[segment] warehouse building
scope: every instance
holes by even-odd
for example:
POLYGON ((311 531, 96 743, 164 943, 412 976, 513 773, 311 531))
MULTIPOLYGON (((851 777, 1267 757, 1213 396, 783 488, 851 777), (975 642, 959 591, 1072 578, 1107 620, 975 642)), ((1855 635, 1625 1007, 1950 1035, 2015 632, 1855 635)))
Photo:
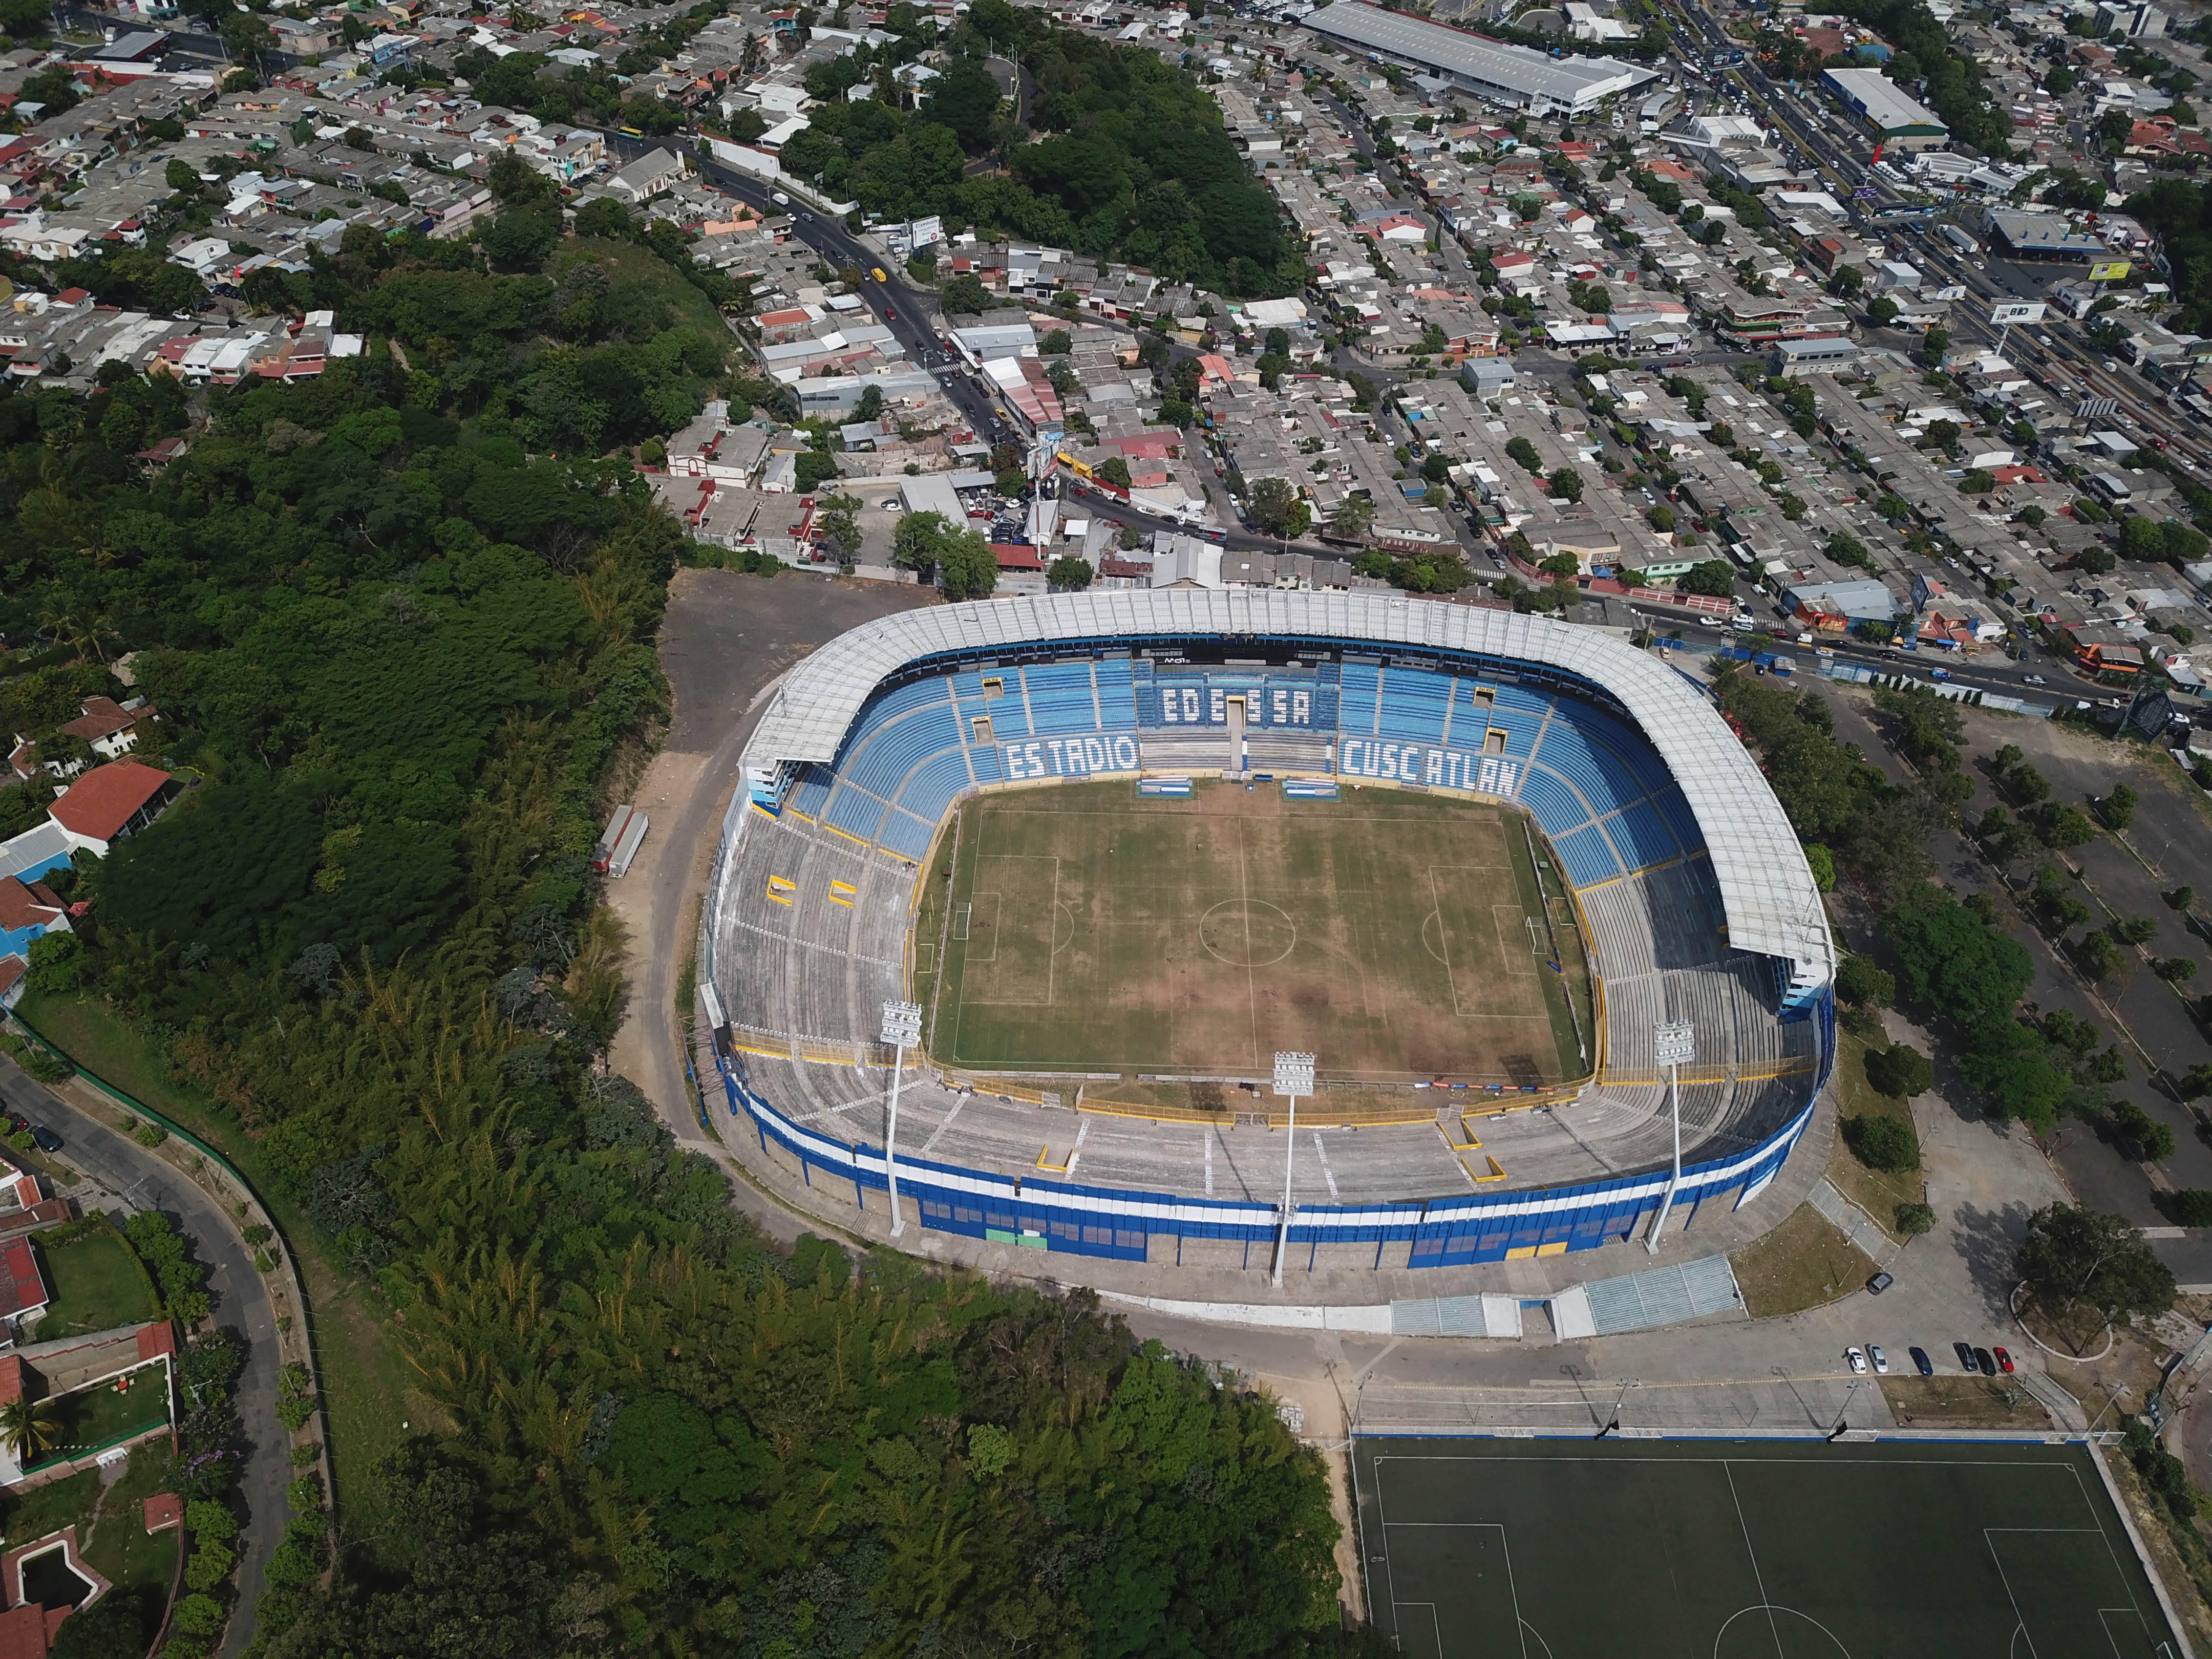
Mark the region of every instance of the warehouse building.
POLYGON ((1993 210, 1985 217, 1996 249, 2012 259, 2085 264, 2112 261, 2112 250, 2100 236, 2078 229, 2059 215, 1993 210))
POLYGON ((1653 71, 1610 58, 1554 57, 1355 0, 1337 0, 1303 19, 1305 26, 1364 55, 1394 60, 1448 79, 1453 87, 1488 102, 1538 115, 1579 114, 1659 78, 1653 71))
POLYGON ((1948 128, 1934 112, 1904 93, 1878 69, 1832 69, 1823 71, 1820 84, 1857 115, 1880 143, 1891 149, 1911 151, 1942 149, 1949 142, 1948 128))

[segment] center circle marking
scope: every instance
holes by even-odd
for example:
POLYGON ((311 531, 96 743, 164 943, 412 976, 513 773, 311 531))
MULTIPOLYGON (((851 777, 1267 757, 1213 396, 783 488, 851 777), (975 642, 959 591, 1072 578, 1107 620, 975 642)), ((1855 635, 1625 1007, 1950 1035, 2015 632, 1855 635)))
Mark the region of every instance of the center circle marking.
POLYGON ((1231 967, 1257 968, 1279 962, 1290 954, 1297 941, 1297 928, 1289 916, 1278 907, 1262 901, 1243 899, 1218 902, 1200 916, 1198 930, 1200 945, 1217 959, 1231 967))

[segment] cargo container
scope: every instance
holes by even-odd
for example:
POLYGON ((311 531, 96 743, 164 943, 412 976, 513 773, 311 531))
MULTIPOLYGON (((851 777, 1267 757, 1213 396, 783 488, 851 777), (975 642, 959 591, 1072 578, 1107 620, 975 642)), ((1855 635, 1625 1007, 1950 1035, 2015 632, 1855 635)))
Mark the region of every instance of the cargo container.
POLYGON ((606 873, 612 878, 619 878, 626 874, 650 825, 647 815, 633 810, 611 855, 606 873))
POLYGON ((634 806, 623 805, 616 808, 593 850, 590 866, 595 874, 607 874, 615 851, 620 843, 632 817, 635 815, 634 806))

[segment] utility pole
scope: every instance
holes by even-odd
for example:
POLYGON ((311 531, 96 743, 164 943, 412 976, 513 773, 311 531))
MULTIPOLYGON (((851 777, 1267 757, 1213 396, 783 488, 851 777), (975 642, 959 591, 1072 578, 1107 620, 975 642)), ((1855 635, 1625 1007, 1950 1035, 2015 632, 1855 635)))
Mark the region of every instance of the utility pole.
POLYGON ((918 1004, 887 1000, 882 1006, 881 1040, 895 1048, 885 1147, 885 1164, 893 1238, 901 1237, 905 1224, 898 1205, 895 1155, 898 1103, 905 1048, 919 1045, 922 1010, 918 1004))
POLYGON ((1295 1155, 1295 1102, 1301 1093, 1310 1095, 1314 1088, 1316 1057, 1312 1053, 1279 1051, 1274 1054, 1273 1093, 1278 1097, 1290 1099, 1285 1187, 1279 1220, 1278 1245, 1273 1273, 1273 1286, 1279 1289, 1282 1283, 1291 1212, 1291 1187, 1295 1155))
POLYGON ((1670 1106, 1673 1135, 1673 1152, 1670 1179, 1647 1237, 1647 1252, 1656 1255, 1663 1227, 1669 1215, 1681 1178, 1681 1125, 1679 1096, 1679 1070, 1681 1064, 1695 1059, 1695 1028, 1687 1020, 1659 1024, 1654 1026, 1655 1060, 1668 1067, 1670 1106))

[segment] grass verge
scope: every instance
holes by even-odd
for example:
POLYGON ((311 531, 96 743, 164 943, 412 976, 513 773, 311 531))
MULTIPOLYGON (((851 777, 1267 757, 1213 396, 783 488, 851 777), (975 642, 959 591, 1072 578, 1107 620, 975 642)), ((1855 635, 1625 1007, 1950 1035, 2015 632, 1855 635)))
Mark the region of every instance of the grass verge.
POLYGON ((165 1601, 173 1580, 180 1533, 173 1528, 149 1536, 143 1529, 143 1500, 161 1490, 170 1455, 167 1441, 155 1441, 134 1449, 122 1474, 103 1488, 100 1470, 90 1470, 30 1491, 9 1494, 0 1506, 0 1522, 10 1547, 27 1543, 71 1525, 76 1526, 79 1548, 87 1562, 118 1587, 151 1589, 165 1601))
MULTIPOLYGON (((1960 1373, 1927 1377, 1894 1375, 1881 1379, 1880 1389, 1900 1426, 1926 1428, 1943 1427, 2042 1430, 2051 1426, 2050 1413, 2023 1389, 2005 1377, 1989 1378, 1960 1373)), ((1893 1364, 1909 1359, 1902 1354, 1891 1356, 1893 1364)))
MULTIPOLYGON (((83 1070, 147 1103, 216 1148, 251 1180, 294 1249, 313 1322, 316 1358, 329 1429, 336 1503, 354 1503, 369 1489, 366 1476, 375 1462, 405 1438, 410 1374, 392 1335, 388 1310, 372 1285, 337 1257, 330 1241, 300 1207, 287 1200, 261 1166, 255 1143, 220 1105, 187 1083, 171 1079, 164 1056, 100 1003, 82 996, 27 998, 21 1012, 27 1021, 83 1070)), ((356 1513, 346 1517, 357 1531, 366 1519, 356 1513)))
POLYGON ((1833 1086, 1838 1110, 1838 1132, 1832 1144, 1825 1174, 1832 1185, 1859 1206, 1893 1240, 1902 1243, 1905 1236, 1896 1226, 1896 1210, 1899 1204, 1926 1201, 1925 1177, 1919 1169, 1893 1175, 1870 1168, 1850 1150, 1844 1128, 1851 1121, 1872 1116, 1895 1118, 1915 1128, 1908 1103, 1878 1093, 1867 1080, 1863 1064, 1868 1046, 1863 1040, 1839 1030, 1833 1086))
POLYGON ((1809 1205, 1805 1203, 1766 1236, 1732 1255, 1729 1260, 1752 1318, 1776 1317, 1823 1305, 1863 1284, 1875 1272, 1875 1261, 1809 1205))

